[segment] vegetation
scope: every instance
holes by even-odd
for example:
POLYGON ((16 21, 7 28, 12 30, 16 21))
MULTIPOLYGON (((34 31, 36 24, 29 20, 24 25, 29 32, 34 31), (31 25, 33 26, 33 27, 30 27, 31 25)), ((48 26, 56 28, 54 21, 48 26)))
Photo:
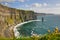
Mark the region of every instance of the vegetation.
POLYGON ((42 37, 23 37, 11 39, 9 38, 0 38, 0 40, 60 40, 60 34, 56 34, 52 33, 53 34, 48 34, 42 37))
MULTIPOLYGON (((0 37, 0 40, 60 40, 60 33, 58 29, 59 28, 55 28, 54 32, 52 33, 47 34, 40 36, 42 35, 36 35, 36 34, 31 36, 30 38, 30 36, 26 37, 14 38, 4 38, 0 37)), ((49 31, 50 33, 50 30, 49 31)))

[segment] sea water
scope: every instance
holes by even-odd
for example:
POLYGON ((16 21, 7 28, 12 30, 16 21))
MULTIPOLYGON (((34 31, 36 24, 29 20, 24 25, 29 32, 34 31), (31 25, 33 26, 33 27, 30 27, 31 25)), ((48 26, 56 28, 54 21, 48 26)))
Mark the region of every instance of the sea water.
POLYGON ((37 35, 41 34, 45 34, 49 32, 48 31, 49 29, 52 33, 54 31, 55 27, 58 27, 60 31, 60 15, 45 15, 45 16, 37 16, 37 20, 42 20, 42 17, 44 18, 44 19, 43 23, 42 21, 34 21, 26 23, 17 27, 17 31, 21 34, 19 35, 26 36, 31 36, 33 31, 34 34, 39 34, 37 35))

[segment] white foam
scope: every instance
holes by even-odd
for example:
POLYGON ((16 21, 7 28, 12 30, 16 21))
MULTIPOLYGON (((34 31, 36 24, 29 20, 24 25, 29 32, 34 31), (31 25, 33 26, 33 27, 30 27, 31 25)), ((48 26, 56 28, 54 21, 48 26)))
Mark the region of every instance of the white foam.
POLYGON ((32 20, 24 22, 23 22, 19 24, 16 25, 13 30, 14 30, 14 34, 16 38, 17 36, 17 39, 20 35, 18 34, 21 34, 17 31, 17 27, 18 27, 24 24, 35 21, 42 21, 40 20, 32 20))

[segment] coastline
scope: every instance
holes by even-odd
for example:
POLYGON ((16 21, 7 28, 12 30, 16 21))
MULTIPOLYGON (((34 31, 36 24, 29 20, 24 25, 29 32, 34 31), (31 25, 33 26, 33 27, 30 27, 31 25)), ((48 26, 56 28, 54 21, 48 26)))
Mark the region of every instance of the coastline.
POLYGON ((24 22, 17 24, 18 25, 14 26, 13 33, 14 31, 14 36, 18 38, 20 33, 18 32, 16 28, 27 23, 35 21, 42 21, 40 20, 32 20, 24 22))

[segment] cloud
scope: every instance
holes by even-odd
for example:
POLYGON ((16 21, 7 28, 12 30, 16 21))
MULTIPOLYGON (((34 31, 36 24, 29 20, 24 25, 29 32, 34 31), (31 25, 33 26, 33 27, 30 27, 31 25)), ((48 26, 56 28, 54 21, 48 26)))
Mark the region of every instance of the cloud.
POLYGON ((3 4, 6 6, 8 6, 8 3, 3 4))
POLYGON ((50 14, 48 13, 56 14, 60 14, 60 7, 56 7, 44 8, 31 8, 33 7, 29 8, 29 9, 39 13, 45 13, 50 14))
POLYGON ((25 0, 17 0, 20 2, 25 2, 25 0))
POLYGON ((17 1, 22 2, 28 1, 30 0, 19 0, 17 1))
POLYGON ((10 5, 6 2, 7 3, 0 3, 5 6, 9 6, 10 5))
POLYGON ((35 3, 28 5, 26 3, 25 7, 34 7, 32 8, 36 7, 35 8, 45 7, 49 5, 46 3, 40 4, 42 3, 35 3))
POLYGON ((43 6, 48 6, 48 4, 47 3, 43 3, 43 6))
POLYGON ((0 2, 13 2, 17 1, 21 2, 30 1, 28 0, 0 0, 0 2))
POLYGON ((0 0, 0 2, 13 2, 17 1, 21 2, 30 1, 28 0, 0 0))
POLYGON ((60 3, 59 3, 57 4, 56 5, 56 6, 60 6, 60 3))
POLYGON ((46 3, 40 4, 42 3, 34 3, 30 6, 35 7, 44 7, 49 5, 46 3))
POLYGON ((15 0, 0 0, 0 2, 13 2, 17 0, 15 0))
MULTIPOLYGON (((53 6, 49 7, 50 5, 46 3, 41 4, 39 3, 33 3, 35 4, 27 5, 27 8, 28 6, 30 10, 34 10, 35 12, 42 13, 51 13, 56 14, 60 14, 60 7, 53 6)), ((55 4, 58 6, 60 6, 60 4, 55 4)))
POLYGON ((60 14, 60 8, 55 7, 53 8, 44 8, 38 9, 34 9, 35 12, 42 13, 51 13, 56 14, 60 14))
POLYGON ((42 4, 38 3, 34 3, 32 4, 25 4, 24 8, 25 7, 30 8, 38 8, 42 7, 42 4))
POLYGON ((27 4, 23 6, 28 7, 31 6, 27 4))
POLYGON ((35 7, 41 7, 43 5, 39 3, 35 3, 30 6, 35 7))

